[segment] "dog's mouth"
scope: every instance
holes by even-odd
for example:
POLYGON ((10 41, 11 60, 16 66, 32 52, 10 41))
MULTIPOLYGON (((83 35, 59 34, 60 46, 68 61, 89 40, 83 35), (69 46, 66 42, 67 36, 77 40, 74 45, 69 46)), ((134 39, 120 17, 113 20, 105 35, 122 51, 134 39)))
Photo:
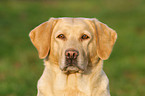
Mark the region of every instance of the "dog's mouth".
POLYGON ((62 69, 62 71, 66 74, 81 73, 85 72, 84 71, 84 70, 77 66, 67 66, 62 69))
POLYGON ((80 66, 79 68, 78 64, 77 60, 66 60, 65 65, 62 70, 65 74, 69 74, 78 73, 83 73, 84 71, 80 66))

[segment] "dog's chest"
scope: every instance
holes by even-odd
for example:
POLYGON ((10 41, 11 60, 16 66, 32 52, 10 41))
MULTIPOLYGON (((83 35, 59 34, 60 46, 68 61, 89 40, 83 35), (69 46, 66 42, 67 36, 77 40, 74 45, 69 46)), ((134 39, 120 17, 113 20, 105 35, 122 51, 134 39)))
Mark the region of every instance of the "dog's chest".
POLYGON ((87 87, 86 86, 88 85, 84 86, 84 85, 88 83, 85 83, 79 79, 79 77, 75 74, 71 74, 73 75, 65 76, 66 75, 62 76, 57 76, 56 79, 54 86, 55 91, 55 95, 58 96, 87 96, 86 93, 89 93, 85 91, 87 90, 88 91, 87 87))
POLYGON ((61 90, 71 89, 76 90, 77 86, 78 88, 79 82, 79 81, 76 75, 77 74, 66 75, 62 74, 58 74, 56 77, 54 85, 54 89, 61 90))
POLYGON ((82 92, 77 89, 74 90, 70 89, 66 89, 66 90, 59 91, 61 90, 59 90, 55 92, 55 96, 88 96, 88 95, 82 92))

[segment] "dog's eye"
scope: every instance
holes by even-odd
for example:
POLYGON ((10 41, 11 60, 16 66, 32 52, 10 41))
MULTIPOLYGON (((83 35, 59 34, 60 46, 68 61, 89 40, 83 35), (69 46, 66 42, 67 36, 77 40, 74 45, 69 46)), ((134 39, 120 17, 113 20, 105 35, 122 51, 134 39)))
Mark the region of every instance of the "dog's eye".
POLYGON ((84 34, 81 38, 82 39, 88 39, 90 37, 84 34))
POLYGON ((57 36, 57 38, 64 39, 66 37, 62 34, 61 34, 57 36))

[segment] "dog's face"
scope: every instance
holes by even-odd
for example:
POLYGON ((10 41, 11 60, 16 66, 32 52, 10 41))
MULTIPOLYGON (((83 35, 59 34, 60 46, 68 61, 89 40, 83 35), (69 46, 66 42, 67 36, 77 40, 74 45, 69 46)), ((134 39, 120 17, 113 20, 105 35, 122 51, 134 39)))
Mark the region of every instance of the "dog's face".
POLYGON ((111 52, 111 51, 116 39, 116 35, 115 31, 111 29, 104 24, 100 22, 95 19, 77 18, 62 18, 56 19, 52 18, 54 19, 49 20, 49 22, 41 24, 33 30, 31 31, 30 36, 33 43, 37 49, 39 53, 39 57, 42 58, 46 57, 48 54, 48 52, 50 52, 48 58, 52 64, 55 64, 59 66, 61 70, 65 73, 74 73, 79 72, 81 73, 85 71, 89 65, 90 62, 94 62, 91 60, 97 60, 97 56, 98 57, 104 60, 108 58, 111 52), (40 44, 37 43, 42 43, 40 44))
MULTIPOLYGON (((94 43, 94 46, 91 46, 90 43, 93 43, 94 38, 92 34, 94 34, 92 28, 88 26, 87 21, 85 21, 81 19, 62 19, 58 21, 53 30, 51 40, 51 48, 50 55, 53 54, 55 58, 56 57, 58 56, 58 63, 60 67, 61 70, 68 73, 81 72, 83 72, 86 68, 88 64, 88 58, 90 53, 89 50, 90 47, 95 47, 96 45, 96 43, 94 43)), ((95 53, 95 50, 94 51, 95 53)))

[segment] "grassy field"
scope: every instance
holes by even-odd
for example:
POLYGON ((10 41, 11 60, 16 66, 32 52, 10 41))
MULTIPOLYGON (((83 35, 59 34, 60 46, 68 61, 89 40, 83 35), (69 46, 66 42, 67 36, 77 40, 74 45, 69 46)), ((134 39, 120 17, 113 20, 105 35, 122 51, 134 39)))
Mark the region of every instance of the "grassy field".
POLYGON ((44 2, 12 1, 13 0, 5 2, 0 1, 0 96, 36 96, 37 90, 36 88, 37 82, 40 77, 42 73, 44 68, 43 64, 43 60, 39 60, 37 52, 33 45, 32 45, 28 36, 29 32, 35 27, 41 23, 48 20, 51 17, 81 17, 96 18, 108 25, 112 28, 118 32, 118 38, 113 51, 110 57, 107 61, 104 61, 104 69, 109 78, 110 82, 110 90, 112 96, 145 96, 145 0, 87 0, 89 1, 81 0, 64 0, 66 1, 55 0, 50 2, 42 1, 44 2))

